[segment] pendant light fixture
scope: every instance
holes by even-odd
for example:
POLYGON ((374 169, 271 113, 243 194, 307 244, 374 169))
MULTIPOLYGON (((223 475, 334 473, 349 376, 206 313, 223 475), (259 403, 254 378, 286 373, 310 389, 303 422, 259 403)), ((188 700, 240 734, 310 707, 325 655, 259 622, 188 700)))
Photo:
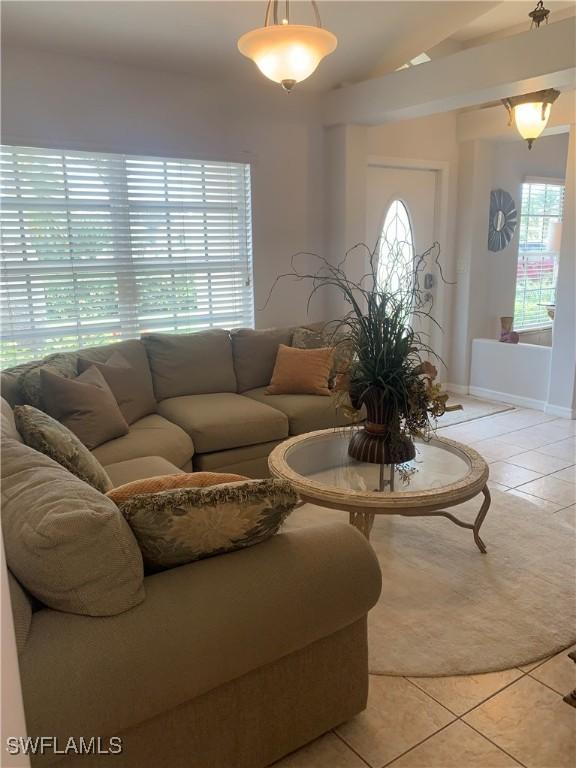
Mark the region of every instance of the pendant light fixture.
POLYGON ((286 0, 281 4, 285 12, 279 21, 279 0, 269 0, 267 5, 264 26, 246 33, 238 41, 238 48, 243 55, 253 60, 262 73, 271 80, 281 84, 285 91, 290 92, 296 83, 303 81, 313 73, 322 59, 334 51, 337 45, 337 39, 334 34, 322 28, 320 16, 316 2, 311 0, 316 22, 314 26, 292 24, 290 18, 290 1, 286 0))
POLYGON ((529 149, 531 149, 535 139, 539 137, 548 123, 552 104, 561 93, 554 89, 548 89, 520 96, 503 99, 503 102, 509 113, 509 126, 513 120, 520 135, 527 140, 529 149))
MULTIPOLYGON (((535 139, 539 137, 548 123, 552 103, 559 97, 559 91, 552 89, 548 89, 519 96, 507 98, 502 100, 509 114, 509 126, 513 120, 521 137, 527 140, 528 146, 530 150, 535 139)), ((539 0, 533 11, 528 14, 531 21, 531 30, 534 26, 537 30, 543 22, 548 24, 549 10, 544 7, 543 0, 539 0)))

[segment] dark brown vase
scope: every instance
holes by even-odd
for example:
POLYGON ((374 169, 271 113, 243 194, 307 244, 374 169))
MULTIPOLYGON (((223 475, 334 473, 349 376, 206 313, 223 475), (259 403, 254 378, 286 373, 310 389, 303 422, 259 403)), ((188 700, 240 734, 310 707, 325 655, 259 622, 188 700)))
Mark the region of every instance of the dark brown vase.
POLYGON ((367 416, 365 425, 353 434, 348 447, 348 454, 353 458, 359 461, 378 464, 400 464, 409 461, 415 457, 415 449, 413 440, 401 432, 399 415, 391 407, 382 389, 375 387, 371 387, 359 397, 352 398, 356 408, 365 405, 367 416))

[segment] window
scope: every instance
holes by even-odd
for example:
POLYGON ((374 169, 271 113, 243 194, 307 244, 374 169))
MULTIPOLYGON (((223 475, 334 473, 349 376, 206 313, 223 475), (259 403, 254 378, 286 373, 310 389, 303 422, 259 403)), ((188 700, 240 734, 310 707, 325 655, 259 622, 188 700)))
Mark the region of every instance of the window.
POLYGON ((564 187, 563 183, 544 180, 529 180, 522 185, 522 193, 514 318, 514 326, 516 330, 544 327, 551 325, 546 306, 555 303, 555 294, 558 254, 549 249, 552 222, 561 222, 563 209, 564 187))
POLYGON ((1 271, 2 337, 0 356, 2 368, 58 351, 136 337, 143 332, 190 332, 210 327, 253 326, 253 315, 250 168, 244 164, 172 159, 5 146, 0 148, 1 182, 1 271))
POLYGON ((380 287, 387 287, 394 292, 403 285, 411 292, 414 275, 414 253, 412 229, 407 209, 403 202, 395 199, 390 205, 386 214, 379 242, 378 281, 380 287))

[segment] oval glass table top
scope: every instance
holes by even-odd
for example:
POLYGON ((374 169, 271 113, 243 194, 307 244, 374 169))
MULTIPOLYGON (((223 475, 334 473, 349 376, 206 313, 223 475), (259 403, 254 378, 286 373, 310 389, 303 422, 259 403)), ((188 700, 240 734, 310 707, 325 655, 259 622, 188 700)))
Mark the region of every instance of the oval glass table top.
POLYGON ((354 428, 342 428, 314 432, 291 438, 274 449, 269 462, 272 475, 290 480, 304 496, 323 497, 327 502, 332 496, 355 506, 385 507, 412 502, 435 504, 441 495, 445 501, 454 501, 477 494, 485 484, 488 476, 487 464, 476 451, 452 440, 435 437, 429 441, 415 440, 416 456, 412 461, 394 467, 393 484, 389 483, 391 466, 360 462, 348 456, 348 445, 354 428))

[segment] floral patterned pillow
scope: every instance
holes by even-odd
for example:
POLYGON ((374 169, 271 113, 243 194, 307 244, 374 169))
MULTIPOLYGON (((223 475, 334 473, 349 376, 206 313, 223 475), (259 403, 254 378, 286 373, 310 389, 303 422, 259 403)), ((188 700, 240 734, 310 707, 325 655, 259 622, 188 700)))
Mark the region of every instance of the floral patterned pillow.
POLYGON ((254 545, 264 541, 276 533, 298 501, 297 494, 287 481, 269 479, 238 482, 204 488, 187 488, 133 496, 129 500, 117 505, 128 522, 140 546, 146 567, 155 571, 169 568, 254 545))
POLYGON ((109 477, 100 463, 74 434, 65 426, 47 414, 29 405, 14 407, 14 416, 17 429, 26 445, 44 454, 55 461, 77 477, 86 482, 102 493, 106 493, 113 487, 109 477))

